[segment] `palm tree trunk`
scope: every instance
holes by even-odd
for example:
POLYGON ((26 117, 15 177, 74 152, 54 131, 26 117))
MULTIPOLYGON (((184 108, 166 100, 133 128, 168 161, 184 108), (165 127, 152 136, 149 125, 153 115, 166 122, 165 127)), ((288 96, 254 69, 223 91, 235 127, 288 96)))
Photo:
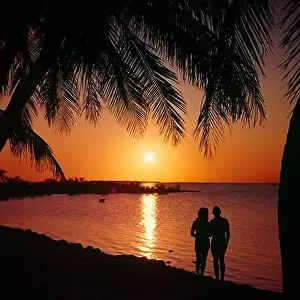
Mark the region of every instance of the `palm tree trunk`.
POLYGON ((8 139, 11 135, 13 131, 20 122, 24 108, 37 87, 39 85, 46 74, 50 65, 54 61, 50 59, 49 55, 45 53, 40 55, 36 62, 34 63, 29 72, 24 79, 21 80, 14 91, 9 103, 7 107, 3 113, 0 119, 0 152, 2 151, 8 139))
POLYGON ((283 286, 283 290, 287 297, 291 299, 299 293, 300 252, 300 245, 299 241, 300 235, 300 155, 300 99, 298 99, 292 115, 283 154, 282 161, 278 194, 279 198, 278 205, 278 213, 279 235, 281 253, 281 257, 283 286))

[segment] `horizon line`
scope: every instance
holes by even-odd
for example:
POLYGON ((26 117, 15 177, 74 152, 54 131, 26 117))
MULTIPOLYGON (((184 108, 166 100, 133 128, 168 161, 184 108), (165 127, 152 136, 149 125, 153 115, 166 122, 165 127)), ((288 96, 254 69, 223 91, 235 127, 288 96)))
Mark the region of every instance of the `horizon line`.
MULTIPOLYGON (((96 179, 90 179, 84 178, 85 181, 94 181, 113 182, 130 182, 149 183, 157 183, 176 184, 183 183, 202 184, 270 184, 277 185, 280 183, 278 182, 225 182, 219 181, 221 182, 213 181, 168 181, 148 180, 122 180, 118 179, 116 180, 96 179)), ((46 179, 38 181, 34 180, 27 180, 30 182, 41 182, 49 178, 46 178, 46 179)), ((70 177, 71 178, 75 178, 75 177, 79 178, 78 176, 70 177)))

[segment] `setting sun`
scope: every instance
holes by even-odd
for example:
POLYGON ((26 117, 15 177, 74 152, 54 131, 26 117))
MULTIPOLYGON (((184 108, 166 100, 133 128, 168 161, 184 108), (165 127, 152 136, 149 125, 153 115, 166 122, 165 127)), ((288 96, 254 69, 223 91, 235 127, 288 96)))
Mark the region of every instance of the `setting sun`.
POLYGON ((144 161, 148 162, 152 162, 154 159, 154 154, 151 152, 146 152, 144 155, 144 161))

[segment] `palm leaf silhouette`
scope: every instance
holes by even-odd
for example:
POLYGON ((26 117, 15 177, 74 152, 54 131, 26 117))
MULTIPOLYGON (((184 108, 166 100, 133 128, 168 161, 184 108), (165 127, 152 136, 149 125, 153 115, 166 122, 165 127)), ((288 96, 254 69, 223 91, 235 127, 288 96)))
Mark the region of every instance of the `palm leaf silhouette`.
MULTIPOLYGON (((44 171, 48 169, 52 170, 54 176, 57 176, 64 180, 65 180, 65 176, 49 145, 25 122, 22 122, 14 131, 12 136, 9 139, 10 151, 15 157, 24 159, 29 162, 34 167, 39 171, 44 171)), ((4 110, 0 110, 0 118, 1 116, 4 110)))
POLYGON ((287 56, 285 60, 281 65, 281 67, 285 72, 285 79, 288 79, 288 90, 286 94, 290 99, 291 101, 298 100, 300 96, 300 31, 300 5, 299 1, 295 0, 287 0, 283 8, 285 15, 280 27, 284 28, 284 33, 285 35, 281 42, 281 47, 284 49, 287 56))

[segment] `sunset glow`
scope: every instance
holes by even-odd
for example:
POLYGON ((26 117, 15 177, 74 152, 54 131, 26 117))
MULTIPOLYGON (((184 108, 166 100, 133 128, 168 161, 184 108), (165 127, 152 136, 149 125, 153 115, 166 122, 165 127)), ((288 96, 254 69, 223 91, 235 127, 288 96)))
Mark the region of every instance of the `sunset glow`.
MULTIPOLYGON (((221 143, 216 154, 212 160, 205 160, 199 149, 199 142, 193 138, 193 131, 196 125, 199 111, 199 104, 203 94, 187 84, 183 84, 179 87, 188 105, 188 111, 185 117, 187 135, 177 147, 173 147, 171 141, 165 143, 156 126, 151 121, 143 139, 137 140, 131 137, 108 112, 104 111, 100 120, 96 127, 81 120, 68 136, 58 134, 47 126, 41 114, 34 124, 34 128, 49 144, 53 150, 67 177, 84 177, 88 179, 119 180, 164 181, 184 182, 188 181, 211 182, 278 182, 281 159, 289 122, 289 115, 292 108, 284 97, 286 88, 282 80, 282 73, 276 68, 282 59, 282 53, 274 48, 275 56, 268 60, 265 70, 267 76, 261 79, 262 90, 265 100, 267 115, 267 120, 264 125, 250 130, 239 125, 235 126, 231 134, 227 134, 225 142, 221 143)), ((30 164, 11 157, 8 144, 0 154, 0 168, 6 170, 8 176, 20 176, 28 180, 38 181, 52 176, 51 172, 40 173, 30 168, 30 164)), ((5 107, 7 102, 3 101, 0 106, 5 107)))
POLYGON ((146 152, 144 155, 144 160, 147 162, 152 162, 154 159, 154 154, 151 152, 146 152))

